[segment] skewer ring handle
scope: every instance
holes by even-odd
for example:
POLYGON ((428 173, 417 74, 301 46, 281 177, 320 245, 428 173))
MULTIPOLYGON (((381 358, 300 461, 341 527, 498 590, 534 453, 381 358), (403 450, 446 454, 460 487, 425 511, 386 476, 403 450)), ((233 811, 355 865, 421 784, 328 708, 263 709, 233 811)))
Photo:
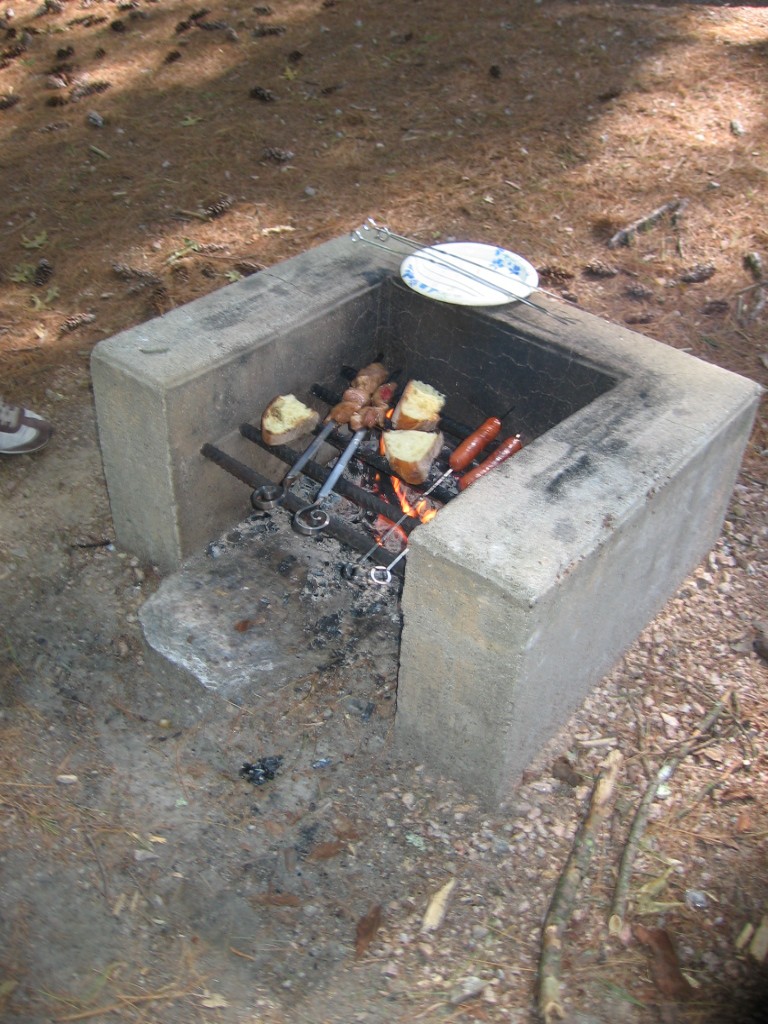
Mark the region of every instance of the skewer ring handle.
POLYGON ((383 586, 388 585, 392 579, 392 574, 389 568, 382 566, 375 566, 370 571, 370 577, 373 583, 383 586))
POLYGON ((297 532, 305 536, 313 536, 326 529, 330 522, 329 514, 315 504, 300 508, 294 515, 292 522, 293 529, 297 532))
POLYGON ((279 484, 265 484, 255 489, 251 495, 251 504, 256 509, 265 511, 276 507, 284 501, 285 493, 285 488, 279 484))

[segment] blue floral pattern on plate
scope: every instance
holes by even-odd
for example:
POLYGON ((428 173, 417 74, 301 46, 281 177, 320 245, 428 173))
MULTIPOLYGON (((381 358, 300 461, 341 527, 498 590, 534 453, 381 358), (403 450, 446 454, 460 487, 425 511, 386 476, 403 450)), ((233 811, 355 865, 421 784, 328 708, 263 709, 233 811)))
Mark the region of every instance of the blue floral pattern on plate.
POLYGON ((431 298, 456 304, 481 306, 505 304, 526 297, 538 286, 538 275, 534 267, 521 256, 500 247, 479 243, 461 242, 443 244, 419 250, 403 260, 400 270, 402 280, 412 289, 431 298))

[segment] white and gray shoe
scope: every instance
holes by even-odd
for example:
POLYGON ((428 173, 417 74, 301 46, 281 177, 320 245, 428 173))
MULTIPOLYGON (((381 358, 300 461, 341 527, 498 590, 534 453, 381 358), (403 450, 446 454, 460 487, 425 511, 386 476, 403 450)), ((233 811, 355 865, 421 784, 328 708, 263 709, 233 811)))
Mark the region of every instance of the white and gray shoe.
POLYGON ((51 424, 37 414, 21 406, 10 404, 0 399, 0 456, 33 453, 45 447, 54 432, 51 424))

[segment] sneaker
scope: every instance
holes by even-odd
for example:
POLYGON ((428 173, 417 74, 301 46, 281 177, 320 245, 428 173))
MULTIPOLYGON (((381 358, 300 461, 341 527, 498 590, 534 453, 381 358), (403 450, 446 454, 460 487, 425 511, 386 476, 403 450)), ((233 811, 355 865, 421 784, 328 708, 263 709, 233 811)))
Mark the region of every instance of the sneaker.
POLYGON ((20 406, 9 404, 0 399, 0 456, 31 453, 40 450, 48 443, 53 432, 52 426, 40 416, 20 406))

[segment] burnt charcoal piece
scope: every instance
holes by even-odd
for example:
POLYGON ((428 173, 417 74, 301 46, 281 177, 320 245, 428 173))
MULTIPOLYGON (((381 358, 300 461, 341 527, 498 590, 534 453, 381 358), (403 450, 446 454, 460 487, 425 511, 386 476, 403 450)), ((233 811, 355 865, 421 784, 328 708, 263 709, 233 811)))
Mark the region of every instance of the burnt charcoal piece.
POLYGON ((111 23, 110 28, 117 33, 121 33, 126 31, 126 27, 125 23, 118 19, 111 23))
POLYGON ((177 61, 181 59, 182 53, 178 50, 173 50, 168 53, 164 59, 164 63, 169 64, 177 61))
POLYGON ((282 756, 271 756, 262 758, 255 762, 244 762, 239 771, 239 775, 256 786, 260 786, 269 781, 273 780, 283 761, 282 756))
POLYGON ((706 315, 713 316, 720 316, 726 314, 729 310, 729 304, 727 300, 721 299, 714 299, 705 303, 701 311, 706 315))
POLYGON ((489 74, 491 78, 496 79, 500 79, 502 74, 501 67, 495 64, 490 66, 489 70, 489 74))
POLYGON ((49 97, 46 101, 46 106, 53 107, 57 107, 67 105, 69 101, 66 97, 59 95, 49 97))
POLYGON ((69 46, 62 48, 58 49, 56 53, 57 60, 61 61, 65 61, 70 57, 74 55, 75 51, 73 46, 69 46))
POLYGON ((17 94, 7 94, 0 97, 0 110, 6 110, 11 108, 19 102, 20 98, 17 94))
POLYGON ((260 86, 256 86, 251 89, 249 94, 251 98, 257 99, 263 102, 274 102, 277 98, 275 94, 270 90, 260 86))
POLYGON ((191 19, 179 22, 176 26, 175 29, 176 34, 181 34, 187 31, 191 28, 193 23, 191 19))
POLYGON ((210 13, 210 9, 205 8, 201 8, 194 12, 189 16, 189 20, 193 22, 199 21, 204 18, 210 13))
POLYGON ((288 64, 296 64, 300 62, 303 58, 303 53, 298 50, 294 50, 289 53, 287 57, 288 64))

